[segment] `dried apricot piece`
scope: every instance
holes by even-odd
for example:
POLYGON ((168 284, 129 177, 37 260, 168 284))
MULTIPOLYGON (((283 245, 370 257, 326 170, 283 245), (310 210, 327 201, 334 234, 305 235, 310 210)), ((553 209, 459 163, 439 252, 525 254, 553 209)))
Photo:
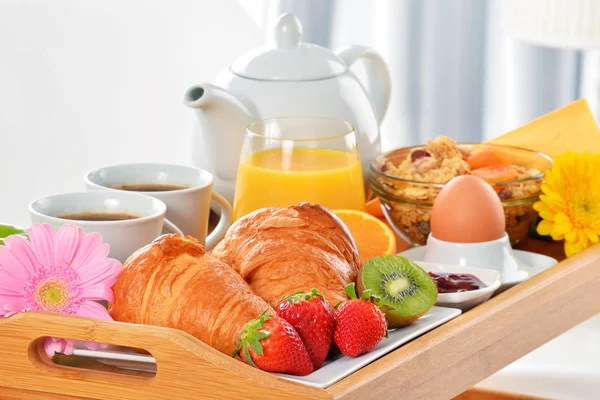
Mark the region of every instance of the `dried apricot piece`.
POLYGON ((513 164, 513 163, 509 155, 497 148, 491 147, 486 147, 468 156, 466 161, 470 165, 472 169, 477 169, 489 166, 496 165, 509 165, 513 164))
POLYGON ((513 181, 511 180, 517 179, 518 175, 512 166, 508 165, 493 165, 485 167, 479 168, 471 171, 471 175, 476 176, 484 180, 489 183, 495 183, 513 181))

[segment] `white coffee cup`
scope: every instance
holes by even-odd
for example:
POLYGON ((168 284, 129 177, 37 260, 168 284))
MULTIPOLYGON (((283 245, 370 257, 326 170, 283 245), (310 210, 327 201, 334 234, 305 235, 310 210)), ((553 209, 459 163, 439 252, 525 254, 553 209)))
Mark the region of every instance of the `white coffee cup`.
POLYGON ((80 226, 87 233, 96 232, 102 235, 103 242, 110 244, 110 256, 123 262, 135 251, 151 242, 162 233, 163 223, 171 232, 183 234, 178 228, 164 218, 167 207, 162 201, 139 193, 114 191, 88 191, 52 195, 35 200, 28 206, 32 223, 48 223, 57 229, 61 226, 68 223, 80 226), (70 218, 83 216, 87 214, 107 215, 124 214, 136 217, 132 219, 108 220, 101 221, 70 218))
POLYGON ((227 200, 212 190, 213 176, 208 172, 197 167, 182 165, 154 163, 138 163, 114 165, 95 169, 87 173, 84 178, 85 183, 88 190, 108 190, 133 191, 154 197, 164 202, 167 207, 166 217, 181 229, 184 234, 192 236, 199 240, 208 249, 212 249, 225 235, 232 222, 233 210, 227 200), (214 200, 220 211, 220 221, 211 234, 207 236, 208 222, 211 200, 214 200), (154 186, 155 190, 151 191, 140 189, 140 187, 154 186), (156 190, 166 186, 179 188, 171 190, 156 190))

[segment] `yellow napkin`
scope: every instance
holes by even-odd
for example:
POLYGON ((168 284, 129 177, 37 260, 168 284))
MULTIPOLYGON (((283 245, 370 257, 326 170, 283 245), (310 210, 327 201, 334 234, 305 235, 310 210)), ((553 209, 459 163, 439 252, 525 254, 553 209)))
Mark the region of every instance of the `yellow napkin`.
POLYGON ((541 152, 553 157, 568 151, 581 152, 600 153, 600 131, 586 100, 580 99, 568 105, 551 112, 517 129, 490 140, 486 143, 501 144, 515 146, 541 152))

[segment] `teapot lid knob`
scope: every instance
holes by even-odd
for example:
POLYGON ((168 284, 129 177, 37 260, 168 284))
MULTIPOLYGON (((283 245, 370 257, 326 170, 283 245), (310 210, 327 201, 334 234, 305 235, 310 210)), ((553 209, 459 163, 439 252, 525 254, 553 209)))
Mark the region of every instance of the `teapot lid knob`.
POLYGON ((289 48, 297 46, 300 42, 300 38, 302 33, 302 27, 298 18, 292 14, 288 13, 284 13, 279 17, 274 30, 275 41, 278 47, 285 48, 289 48))
POLYGON ((268 81, 281 81, 296 82, 310 80, 324 79, 337 76, 346 72, 347 67, 344 61, 336 54, 329 49, 313 44, 301 41, 302 25, 297 17, 289 13, 284 13, 279 16, 272 32, 269 43, 248 51, 238 58, 229 68, 234 74, 244 78, 268 81))

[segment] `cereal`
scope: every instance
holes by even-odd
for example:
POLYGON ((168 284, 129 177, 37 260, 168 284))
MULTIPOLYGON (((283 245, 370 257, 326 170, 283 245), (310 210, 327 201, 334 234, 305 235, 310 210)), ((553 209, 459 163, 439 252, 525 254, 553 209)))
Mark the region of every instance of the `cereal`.
MULTIPOLYGON (((431 206, 437 195, 445 183, 457 176, 471 174, 473 170, 466 160, 477 149, 471 145, 459 145, 453 140, 443 135, 433 140, 428 140, 427 145, 418 148, 406 149, 400 159, 382 159, 377 166, 380 172, 372 179, 373 189, 380 197, 389 219, 394 222, 396 230, 407 240, 416 244, 425 244, 430 231, 431 206)), ((532 205, 537 199, 542 181, 540 170, 515 164, 498 168, 478 169, 477 175, 490 182, 496 182, 509 170, 509 176, 517 178, 506 183, 492 184, 504 206, 506 218, 506 230, 513 245, 526 235, 536 215, 532 205)))

